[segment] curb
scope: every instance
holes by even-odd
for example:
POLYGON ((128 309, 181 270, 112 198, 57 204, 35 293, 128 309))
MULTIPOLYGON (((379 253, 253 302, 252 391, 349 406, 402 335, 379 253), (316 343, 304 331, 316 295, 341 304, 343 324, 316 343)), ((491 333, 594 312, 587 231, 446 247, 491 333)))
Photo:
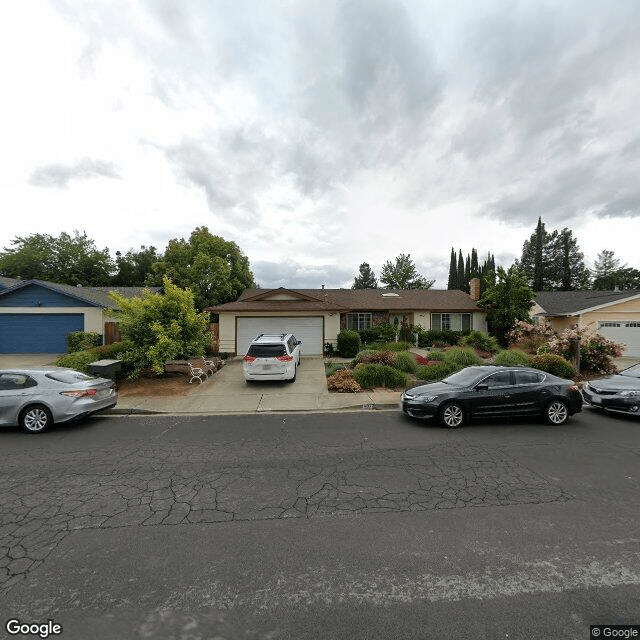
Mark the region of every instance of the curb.
POLYGON ((232 411, 218 412, 214 411, 206 412, 202 411, 188 412, 180 411, 176 412, 168 411, 161 411, 135 408, 117 409, 111 409, 100 412, 100 415, 119 415, 123 416, 138 415, 257 415, 281 413, 338 413, 348 411, 382 411, 394 409, 398 409, 398 403, 382 403, 378 404, 372 403, 358 403, 360 404, 337 408, 293 409, 289 410, 285 409, 254 411, 232 411))

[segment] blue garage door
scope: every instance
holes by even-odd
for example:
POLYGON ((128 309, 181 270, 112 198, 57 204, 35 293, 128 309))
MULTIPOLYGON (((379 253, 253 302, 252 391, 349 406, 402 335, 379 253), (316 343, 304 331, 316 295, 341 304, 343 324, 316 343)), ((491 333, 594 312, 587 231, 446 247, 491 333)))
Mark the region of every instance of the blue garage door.
POLYGON ((0 314, 0 353, 67 353, 66 335, 72 331, 84 331, 84 314, 0 314))

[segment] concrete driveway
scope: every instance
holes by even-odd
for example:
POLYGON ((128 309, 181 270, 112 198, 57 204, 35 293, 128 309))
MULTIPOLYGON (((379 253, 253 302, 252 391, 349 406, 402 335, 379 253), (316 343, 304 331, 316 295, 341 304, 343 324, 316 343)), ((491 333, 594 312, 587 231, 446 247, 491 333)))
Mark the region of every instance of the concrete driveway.
POLYGON ((63 354, 0 354, 0 369, 35 368, 43 366, 53 366, 53 363, 63 354))

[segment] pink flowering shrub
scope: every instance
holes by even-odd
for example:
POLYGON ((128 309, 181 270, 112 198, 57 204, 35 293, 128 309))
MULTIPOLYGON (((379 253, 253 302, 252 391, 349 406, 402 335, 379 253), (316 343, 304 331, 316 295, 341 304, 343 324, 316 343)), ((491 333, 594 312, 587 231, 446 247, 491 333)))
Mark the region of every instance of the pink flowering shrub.
POLYGON ((616 368, 612 361, 613 357, 620 357, 623 345, 614 342, 586 327, 579 328, 568 328, 558 335, 553 336, 548 343, 548 351, 564 357, 569 360, 574 359, 576 355, 577 340, 580 339, 580 367, 582 371, 607 374, 616 372, 616 368))
POLYGON ((518 347, 526 352, 541 355, 547 353, 559 355, 568 360, 575 360, 577 343, 580 339, 580 370, 596 373, 613 373, 617 370, 611 359, 621 355, 623 346, 608 339, 586 327, 576 328, 567 328, 559 334, 554 331, 547 322, 542 322, 536 325, 518 321, 515 327, 508 335, 510 345, 518 347))
POLYGON ((514 328, 507 335, 510 347, 516 347, 528 353, 535 354, 541 346, 545 345, 556 333, 546 321, 542 321, 537 324, 532 324, 521 321, 517 321, 514 328))

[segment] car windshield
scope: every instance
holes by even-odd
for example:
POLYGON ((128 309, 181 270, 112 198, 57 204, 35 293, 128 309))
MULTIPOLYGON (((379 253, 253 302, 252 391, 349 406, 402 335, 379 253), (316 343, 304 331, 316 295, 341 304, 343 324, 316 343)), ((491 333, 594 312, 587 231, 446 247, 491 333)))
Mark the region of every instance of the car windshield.
POLYGON ((620 372, 619 375, 637 378, 640 378, 640 363, 628 368, 620 372))
POLYGON ((97 379, 94 377, 80 372, 72 371, 51 371, 44 376, 55 381, 71 384, 74 384, 79 382, 83 382, 97 379))
POLYGON ((277 357, 286 355, 285 345, 281 344, 254 344, 249 347, 248 355, 254 357, 277 357))
POLYGON ((460 386, 469 386, 476 382, 481 375, 477 368, 466 368, 443 379, 442 382, 460 386))

